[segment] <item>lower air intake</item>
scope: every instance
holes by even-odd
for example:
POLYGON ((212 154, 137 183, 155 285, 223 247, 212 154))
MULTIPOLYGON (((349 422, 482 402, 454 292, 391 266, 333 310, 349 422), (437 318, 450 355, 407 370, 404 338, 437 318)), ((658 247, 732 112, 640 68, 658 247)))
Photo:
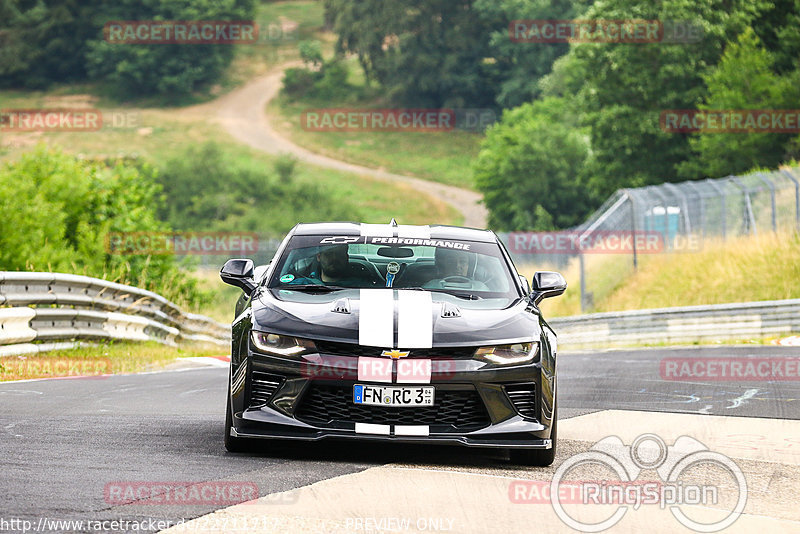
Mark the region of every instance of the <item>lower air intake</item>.
POLYGON ((284 378, 280 376, 266 373, 259 371, 253 371, 252 376, 251 390, 249 408, 259 408, 265 406, 271 399, 277 390, 283 382, 284 378))
POLYGON ((518 413, 524 417, 532 419, 537 419, 538 413, 536 409, 536 383, 522 383, 520 384, 513 384, 504 386, 505 391, 518 413))

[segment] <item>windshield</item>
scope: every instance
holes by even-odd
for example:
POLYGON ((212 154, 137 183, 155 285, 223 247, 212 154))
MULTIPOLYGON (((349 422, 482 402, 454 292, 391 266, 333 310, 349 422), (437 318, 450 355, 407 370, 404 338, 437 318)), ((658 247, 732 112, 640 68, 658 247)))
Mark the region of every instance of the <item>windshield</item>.
POLYGON ((511 273, 498 244, 468 241, 428 239, 383 238, 351 236, 295 236, 290 240, 279 259, 267 287, 272 288, 325 291, 346 288, 377 288, 384 287, 438 291, 477 298, 519 297, 511 273))

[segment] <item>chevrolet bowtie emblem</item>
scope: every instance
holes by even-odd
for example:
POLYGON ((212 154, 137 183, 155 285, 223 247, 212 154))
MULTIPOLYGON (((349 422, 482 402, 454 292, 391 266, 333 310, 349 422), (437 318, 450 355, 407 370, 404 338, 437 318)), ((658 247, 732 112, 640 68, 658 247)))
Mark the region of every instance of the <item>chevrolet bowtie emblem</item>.
POLYGON ((381 356, 388 356, 394 359, 398 359, 409 355, 409 351, 402 351, 395 349, 391 350, 386 350, 382 351, 381 356))

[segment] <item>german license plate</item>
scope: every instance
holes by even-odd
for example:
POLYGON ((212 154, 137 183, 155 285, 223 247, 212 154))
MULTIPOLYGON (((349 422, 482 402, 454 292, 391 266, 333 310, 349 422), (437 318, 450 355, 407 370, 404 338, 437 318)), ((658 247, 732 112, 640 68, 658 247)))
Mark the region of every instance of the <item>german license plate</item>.
POLYGON ((385 386, 367 385, 355 384, 353 392, 353 400, 355 404, 390 406, 432 406, 434 403, 434 394, 435 388, 431 386, 385 386))

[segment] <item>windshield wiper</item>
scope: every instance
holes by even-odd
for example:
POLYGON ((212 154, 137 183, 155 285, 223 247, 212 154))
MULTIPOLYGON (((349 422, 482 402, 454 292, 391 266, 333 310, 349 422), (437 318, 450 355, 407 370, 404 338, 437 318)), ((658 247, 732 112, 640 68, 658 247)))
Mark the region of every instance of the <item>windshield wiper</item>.
POLYGON ((468 300, 480 300, 483 298, 477 295, 464 293, 447 293, 458 298, 468 300))
POLYGON ((450 295, 459 298, 467 300, 481 300, 484 298, 477 295, 466 293, 454 293, 444 288, 427 288, 416 286, 411 287, 397 287, 393 289, 402 290, 417 290, 434 292, 438 292, 450 295))
POLYGON ((278 286, 274 289, 288 290, 303 291, 311 292, 315 291, 322 292, 330 292, 348 289, 352 289, 347 287, 332 285, 301 284, 296 285, 292 285, 278 286))

